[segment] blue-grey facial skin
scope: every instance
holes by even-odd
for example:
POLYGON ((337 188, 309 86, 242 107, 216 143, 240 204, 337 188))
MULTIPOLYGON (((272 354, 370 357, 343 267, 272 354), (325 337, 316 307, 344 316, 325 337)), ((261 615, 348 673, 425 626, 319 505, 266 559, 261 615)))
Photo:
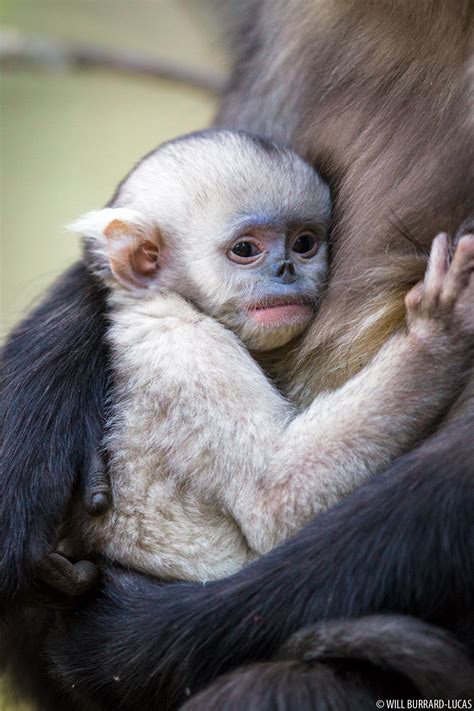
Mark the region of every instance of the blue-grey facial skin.
POLYGON ((326 225, 319 223, 307 221, 293 224, 261 216, 252 216, 241 221, 235 228, 229 247, 229 256, 232 260, 232 246, 241 243, 252 242, 259 253, 258 258, 238 261, 234 259, 235 263, 246 269, 258 271, 267 284, 267 289, 278 295, 290 294, 299 290, 306 277, 311 279, 314 274, 315 267, 321 259, 319 249, 326 239, 326 225))

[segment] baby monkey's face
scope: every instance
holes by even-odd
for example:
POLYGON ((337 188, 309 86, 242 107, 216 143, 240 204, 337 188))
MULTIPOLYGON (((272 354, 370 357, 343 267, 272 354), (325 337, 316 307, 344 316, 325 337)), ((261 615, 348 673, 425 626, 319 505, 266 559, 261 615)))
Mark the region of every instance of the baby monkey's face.
POLYGON ((270 221, 253 217, 241 218, 231 226, 225 238, 216 240, 205 271, 199 253, 192 255, 191 265, 199 265, 200 280, 195 278, 196 270, 191 268, 181 282, 187 297, 193 300, 205 311, 236 332, 249 349, 265 351, 277 348, 289 342, 305 330, 313 318, 327 270, 327 247, 325 229, 322 224, 302 223, 281 219, 270 221))

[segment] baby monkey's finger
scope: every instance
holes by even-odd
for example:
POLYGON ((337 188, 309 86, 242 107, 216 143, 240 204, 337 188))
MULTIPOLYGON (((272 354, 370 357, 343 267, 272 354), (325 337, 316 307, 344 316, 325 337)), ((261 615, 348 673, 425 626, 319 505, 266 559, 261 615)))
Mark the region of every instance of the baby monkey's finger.
POLYGON ((464 234, 459 240, 442 291, 442 301, 447 306, 451 308, 460 297, 462 293, 469 285, 474 268, 474 234, 464 234))
POLYGON ((420 281, 414 286, 410 290, 405 297, 405 306, 408 313, 417 309, 421 302, 423 297, 424 291, 424 282, 420 281))
POLYGON ((107 511, 111 504, 110 483, 107 469, 100 454, 96 452, 92 456, 88 467, 84 474, 83 483, 83 495, 84 505, 89 514, 96 516, 101 515, 107 511))
POLYGON ((454 256, 456 249, 461 238, 469 234, 474 234, 474 217, 470 217, 464 221, 456 231, 452 239, 450 251, 451 257, 454 256))
POLYGON ((427 269, 424 281, 424 290, 426 298, 430 301, 435 298, 441 293, 442 287, 449 269, 449 250, 448 237, 446 233, 440 233, 434 239, 432 245, 427 269))

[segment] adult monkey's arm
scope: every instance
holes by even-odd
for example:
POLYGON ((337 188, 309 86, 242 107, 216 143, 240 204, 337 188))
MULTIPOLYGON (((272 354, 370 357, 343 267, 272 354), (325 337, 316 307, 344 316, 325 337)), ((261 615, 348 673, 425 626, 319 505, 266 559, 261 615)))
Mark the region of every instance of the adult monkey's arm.
POLYGON ((81 488, 88 508, 93 509, 89 494, 96 484, 97 474, 93 457, 101 438, 103 413, 108 381, 105 335, 105 305, 102 289, 82 264, 78 263, 61 278, 38 308, 12 333, 2 352, 2 471, 0 479, 0 514, 1 530, 0 567, 0 616, 32 598, 40 604, 69 605, 95 582, 95 569, 91 563, 70 564, 65 558, 54 553, 58 524, 63 520, 74 489, 79 492, 81 488))

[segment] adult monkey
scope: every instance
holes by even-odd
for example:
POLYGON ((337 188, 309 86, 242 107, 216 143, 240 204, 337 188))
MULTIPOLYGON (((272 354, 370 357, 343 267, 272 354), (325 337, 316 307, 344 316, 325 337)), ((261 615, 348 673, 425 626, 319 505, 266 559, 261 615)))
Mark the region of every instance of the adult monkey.
MULTIPOLYGON (((402 293, 419 277, 421 268, 399 232, 413 233, 425 248, 438 229, 452 230, 473 212, 474 174, 472 47, 474 8, 469 0, 444 3, 439 0, 368 2, 248 1, 237 32, 240 50, 233 78, 218 121, 284 139, 325 169, 337 193, 332 283, 314 333, 305 345, 309 367, 300 367, 301 383, 317 392, 319 374, 339 380, 363 363, 401 319, 402 293)), ((321 619, 388 611, 414 614, 453 631, 473 649, 474 556, 473 407, 474 383, 468 382, 447 425, 383 476, 313 523, 295 539, 230 580, 204 587, 187 584, 163 586, 147 579, 109 570, 99 599, 69 620, 51 646, 57 674, 106 707, 142 707, 159 698, 161 708, 184 697, 221 671, 259 659, 268 659, 293 631, 321 619)), ((100 427, 99 411, 106 384, 100 293, 84 269, 78 266, 31 323, 32 335, 21 330, 6 351, 7 366, 32 385, 26 403, 15 390, 8 432, 12 438, 7 463, 16 467, 16 495, 7 489, 1 505, 14 512, 3 562, 14 562, 21 579, 9 578, 9 591, 28 580, 24 574, 36 548, 43 554, 67 502, 70 488, 100 427), (35 332, 41 335, 47 320, 49 342, 32 344, 35 332), (97 375, 86 388, 83 376, 84 365, 97 375), (28 489, 29 510, 21 500, 21 480, 28 489), (49 415, 40 429, 37 416, 47 405, 49 415), (41 399, 52 373, 48 399, 41 399), (82 400, 68 404, 75 389, 82 400), (70 423, 77 429, 64 441, 70 423), (64 302, 72 317, 64 321, 64 302), (26 406, 31 420, 21 419, 26 406), (49 518, 38 515, 46 507, 49 518)), ((292 669, 283 688, 270 679, 260 697, 270 709, 277 692, 283 701, 294 697, 309 676, 292 669)), ((372 684, 370 674, 358 668, 362 686, 372 684)))

